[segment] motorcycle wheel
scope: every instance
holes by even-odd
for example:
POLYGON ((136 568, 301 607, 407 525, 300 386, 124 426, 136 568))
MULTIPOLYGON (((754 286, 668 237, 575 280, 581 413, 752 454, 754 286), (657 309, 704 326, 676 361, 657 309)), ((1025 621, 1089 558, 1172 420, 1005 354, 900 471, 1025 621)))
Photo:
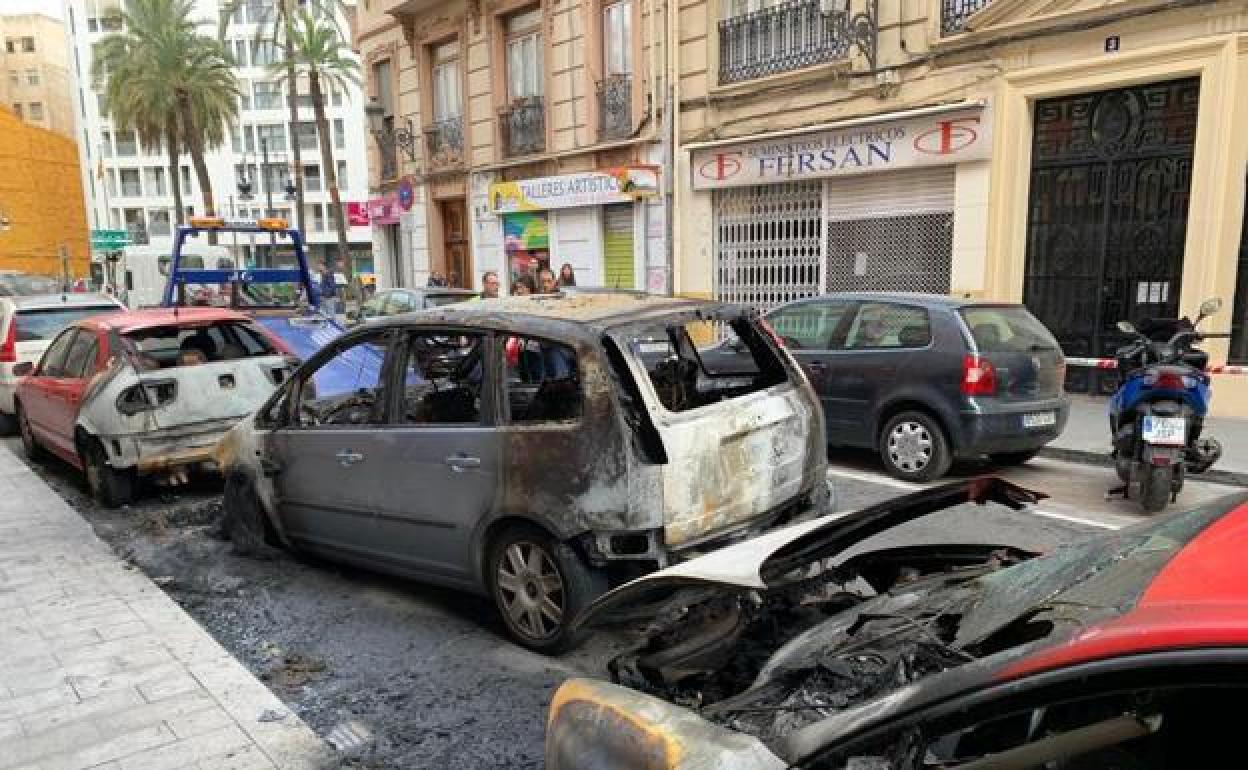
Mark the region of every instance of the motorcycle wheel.
POLYGON ((1131 467, 1132 463, 1130 459, 1119 454, 1115 453, 1114 458, 1114 465, 1116 473, 1121 482, 1126 484, 1130 482, 1131 467))
POLYGON ((1155 513, 1163 510, 1170 499, 1172 494, 1173 466, 1156 466, 1146 465, 1142 471, 1141 487, 1139 499, 1142 509, 1147 513, 1155 513))

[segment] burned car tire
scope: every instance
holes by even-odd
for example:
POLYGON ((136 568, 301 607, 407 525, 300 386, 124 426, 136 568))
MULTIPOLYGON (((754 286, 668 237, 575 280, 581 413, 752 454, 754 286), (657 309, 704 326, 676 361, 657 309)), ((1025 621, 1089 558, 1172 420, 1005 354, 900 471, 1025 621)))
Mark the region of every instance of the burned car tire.
POLYGON ((938 421, 927 413, 916 411, 908 411, 897 414, 887 421, 879 436, 879 452, 888 473, 898 479, 915 482, 929 481, 944 476, 952 465, 953 458, 945 431, 938 421))
POLYGON ((578 644, 580 634, 571 634, 567 628, 569 621, 605 590, 605 581, 589 569, 573 549, 534 526, 515 525, 507 528, 494 538, 488 550, 487 573, 490 591, 509 635, 519 644, 537 652, 551 654, 566 650, 578 644))
POLYGON ((109 508, 116 508, 129 504, 133 498, 134 474, 129 470, 114 469, 108 462, 105 451, 96 439, 88 439, 85 448, 83 463, 88 486, 92 495, 98 503, 109 508))
POLYGON ((40 462, 45 456, 45 452, 36 439, 28 419, 20 405, 15 410, 23 449, 28 459, 33 462, 40 462))
POLYGON ((250 480, 244 474, 232 473, 226 477, 223 500, 224 519, 222 528, 233 544, 234 550, 242 555, 260 559, 270 559, 278 555, 278 549, 266 526, 263 510, 250 480))

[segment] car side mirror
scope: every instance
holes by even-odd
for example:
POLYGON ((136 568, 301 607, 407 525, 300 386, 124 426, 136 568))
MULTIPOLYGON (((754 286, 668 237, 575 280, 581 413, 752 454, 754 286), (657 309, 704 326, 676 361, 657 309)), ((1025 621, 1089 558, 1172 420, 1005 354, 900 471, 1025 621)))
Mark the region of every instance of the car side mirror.
POLYGON ((1139 333, 1136 328, 1131 322, 1123 320, 1117 323, 1117 329, 1124 333, 1134 335, 1139 333))
POLYGON ((16 364, 12 369, 13 376, 18 377, 24 377, 32 375, 35 370, 35 364, 29 361, 16 364))

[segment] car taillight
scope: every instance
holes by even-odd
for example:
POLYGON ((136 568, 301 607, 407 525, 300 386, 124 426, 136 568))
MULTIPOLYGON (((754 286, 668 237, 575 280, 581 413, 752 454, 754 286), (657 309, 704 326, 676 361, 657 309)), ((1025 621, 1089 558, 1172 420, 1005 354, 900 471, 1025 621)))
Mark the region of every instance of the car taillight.
POLYGON ((0 362, 9 363, 17 363, 16 343, 17 339, 17 318, 13 316, 10 320, 7 332, 3 343, 0 347, 0 362))
POLYGON ((991 396, 996 394, 997 387, 995 370, 991 363, 976 354, 965 354, 963 362, 961 389, 964 395, 973 396, 991 396))

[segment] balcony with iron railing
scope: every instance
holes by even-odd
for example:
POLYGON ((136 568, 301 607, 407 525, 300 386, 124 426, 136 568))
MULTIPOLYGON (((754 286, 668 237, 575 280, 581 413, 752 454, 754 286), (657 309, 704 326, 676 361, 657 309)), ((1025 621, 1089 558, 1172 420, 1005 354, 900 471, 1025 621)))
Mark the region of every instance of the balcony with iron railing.
POLYGON ((614 74, 598 82, 596 87, 599 107, 598 130, 600 140, 627 138, 633 134, 632 93, 633 80, 630 74, 614 74))
POLYGON ((545 111, 544 100, 539 96, 516 99, 499 114, 501 136, 505 156, 512 157, 535 154, 545 150, 545 111))
POLYGON ((434 122, 424 129, 428 170, 435 170, 458 167, 463 164, 464 150, 463 120, 461 116, 455 116, 434 122))
POLYGON ((879 22, 873 0, 865 12, 851 13, 849 0, 786 0, 780 4, 723 19, 718 23, 719 53, 719 84, 730 84, 847 59, 853 47, 858 47, 873 63, 879 22))
POLYGON ((941 0, 941 29, 942 35, 951 35, 965 31, 968 19, 976 13, 989 5, 993 0, 941 0))

